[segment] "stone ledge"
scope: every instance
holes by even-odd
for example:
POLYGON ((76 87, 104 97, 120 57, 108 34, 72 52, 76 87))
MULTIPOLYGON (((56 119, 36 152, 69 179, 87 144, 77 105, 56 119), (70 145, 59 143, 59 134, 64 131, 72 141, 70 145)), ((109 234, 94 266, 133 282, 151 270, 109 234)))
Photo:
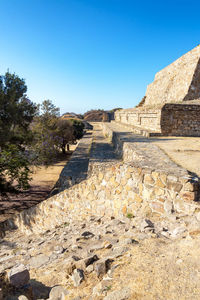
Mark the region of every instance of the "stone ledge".
POLYGON ((64 167, 61 172, 59 178, 51 192, 50 196, 52 196, 74 185, 75 184, 79 183, 86 178, 88 173, 88 169, 89 157, 92 144, 92 134, 88 131, 83 137, 79 142, 79 143, 76 149, 72 155, 69 161, 64 167))
MULTIPOLYGON (((135 216, 149 217, 153 214, 157 214, 162 217, 167 218, 171 216, 197 216, 200 209, 199 196, 200 186, 200 182, 199 178, 188 174, 186 170, 175 166, 173 162, 168 167, 169 159, 162 155, 158 159, 163 161, 163 166, 159 167, 157 154, 161 155, 157 147, 149 148, 148 143, 141 137, 135 136, 131 133, 122 134, 118 128, 118 132, 113 130, 112 131, 111 124, 102 124, 105 133, 113 142, 119 157, 123 158, 123 160, 115 160, 106 162, 105 164, 98 160, 91 162, 91 176, 77 184, 48 199, 36 206, 22 212, 14 218, 9 220, 2 225, 2 231, 16 228, 20 231, 26 234, 41 233, 74 219, 80 220, 84 220, 90 215, 114 217, 118 217, 130 215, 135 216)), ((118 126, 115 123, 115 130, 118 126)))

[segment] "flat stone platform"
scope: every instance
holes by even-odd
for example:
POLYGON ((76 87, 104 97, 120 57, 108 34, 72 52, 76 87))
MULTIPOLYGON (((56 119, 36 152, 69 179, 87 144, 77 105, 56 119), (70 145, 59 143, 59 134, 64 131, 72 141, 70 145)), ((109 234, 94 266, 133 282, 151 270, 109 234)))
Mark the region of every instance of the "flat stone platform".
MULTIPOLYGON (((200 137, 170 137, 156 136, 147 138, 138 134, 134 134, 131 130, 128 130, 128 127, 123 125, 116 122, 111 123, 107 124, 113 131, 120 133, 126 143, 127 142, 141 143, 142 142, 158 146, 161 150, 165 152, 170 159, 172 163, 173 161, 177 165, 187 170, 200 176, 200 137)), ((167 169, 169 166, 167 163, 167 169)))

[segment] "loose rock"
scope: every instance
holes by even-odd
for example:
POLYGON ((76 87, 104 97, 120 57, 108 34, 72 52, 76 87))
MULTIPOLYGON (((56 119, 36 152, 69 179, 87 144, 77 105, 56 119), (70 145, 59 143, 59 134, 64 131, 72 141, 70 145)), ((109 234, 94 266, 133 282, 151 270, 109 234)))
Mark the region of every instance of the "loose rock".
POLYGON ((111 263, 114 260, 110 258, 103 258, 96 262, 95 267, 95 271, 98 277, 100 277, 106 274, 109 268, 111 263))
POLYGON ((91 256, 87 258, 84 260, 85 264, 86 268, 87 267, 92 264, 96 261, 99 260, 98 256, 96 255, 92 255, 94 256, 91 256))
POLYGON ((39 255, 31 258, 29 264, 30 262, 30 266, 33 268, 38 268, 45 264, 49 261, 49 257, 45 255, 41 254, 39 255))
POLYGON ((84 271, 81 269, 75 269, 72 275, 72 279, 75 287, 78 287, 84 279, 84 271))
POLYGON ((21 264, 21 265, 13 267, 8 273, 8 280, 11 285, 17 287, 22 287, 28 283, 30 279, 29 271, 28 270, 25 266, 21 264))
POLYGON ((62 300, 63 297, 65 300, 64 296, 68 295, 68 292, 64 287, 60 286, 56 286, 52 288, 49 295, 49 300, 62 300))
POLYGON ((26 296, 22 295, 18 297, 18 300, 29 300, 26 296))
POLYGON ((110 293, 105 298, 104 296, 104 300, 124 300, 128 299, 131 295, 130 289, 128 288, 123 288, 122 290, 118 291, 114 291, 110 293))

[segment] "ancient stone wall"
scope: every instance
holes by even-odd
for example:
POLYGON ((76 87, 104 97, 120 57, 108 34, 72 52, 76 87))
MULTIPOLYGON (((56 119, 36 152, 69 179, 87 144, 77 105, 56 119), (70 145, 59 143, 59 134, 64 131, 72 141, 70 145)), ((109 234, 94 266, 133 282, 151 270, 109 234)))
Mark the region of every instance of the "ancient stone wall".
POLYGON ((148 85, 146 92, 146 96, 144 106, 154 106, 163 105, 166 103, 177 103, 182 102, 186 100, 192 100, 200 98, 200 45, 190 51, 162 70, 155 75, 154 82, 148 85))
POLYGON ((122 141, 119 134, 111 130, 108 125, 103 124, 104 133, 112 140, 118 154, 123 159, 116 162, 91 162, 89 166, 89 175, 87 179, 60 193, 50 198, 36 206, 24 211, 11 220, 4 223, 4 229, 17 227, 22 231, 28 234, 32 232, 40 233, 69 221, 74 218, 83 219, 90 215, 100 216, 105 215, 110 216, 135 215, 149 216, 154 213, 161 215, 165 217, 169 217, 174 214, 194 215, 199 212, 200 207, 198 203, 199 199, 200 181, 198 177, 193 177, 185 170, 168 161, 164 153, 158 152, 158 148, 154 145, 149 145, 149 149, 146 143, 127 143, 122 141))
POLYGON ((80 182, 85 179, 86 179, 87 175, 88 165, 89 161, 89 157, 92 143, 92 136, 90 131, 88 131, 79 142, 79 143, 76 149, 73 153, 71 157, 69 162, 66 164, 62 170, 58 180, 55 185, 52 191, 51 192, 50 196, 52 196, 80 182))
POLYGON ((160 117, 161 113, 160 109, 148 109, 144 107, 144 108, 127 109, 119 110, 115 112, 115 121, 118 122, 131 125, 139 129, 146 129, 150 131, 153 131, 160 132, 161 128, 160 127, 160 117))
POLYGON ((161 130, 163 135, 170 136, 200 136, 200 105, 194 105, 172 104, 167 104, 162 108, 161 121, 161 130))
POLYGON ((145 97, 142 100, 137 108, 120 110, 115 112, 115 121, 125 124, 131 125, 141 130, 139 133, 143 134, 142 129, 143 129, 145 135, 147 130, 147 135, 152 132, 159 132, 164 135, 187 136, 200 136, 199 116, 200 92, 200 45, 199 45, 156 74, 154 82, 148 85, 145 97), (186 106, 176 105, 173 104, 183 104, 186 106))
POLYGON ((190 104, 174 104, 170 103, 165 105, 160 109, 149 109, 144 107, 140 108, 119 110, 115 114, 115 121, 130 126, 134 132, 144 135, 152 135, 155 133, 159 133, 163 135, 170 136, 200 136, 200 105, 190 104))

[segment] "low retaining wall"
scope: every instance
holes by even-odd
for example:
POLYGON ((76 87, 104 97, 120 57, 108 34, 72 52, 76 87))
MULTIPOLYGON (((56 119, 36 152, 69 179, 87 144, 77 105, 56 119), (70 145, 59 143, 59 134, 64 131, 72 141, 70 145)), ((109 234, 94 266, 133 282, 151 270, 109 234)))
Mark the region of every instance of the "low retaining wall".
POLYGON ((62 170, 58 180, 55 185, 52 191, 51 192, 50 196, 52 196, 76 184, 81 182, 82 180, 86 179, 87 175, 89 161, 89 157, 92 143, 92 137, 91 132, 87 132, 80 141, 76 149, 72 155, 69 161, 64 167, 62 170))
POLYGON ((153 212, 166 217, 176 212, 181 214, 192 215, 199 212, 199 204, 194 202, 198 188, 198 183, 191 181, 186 178, 169 175, 145 168, 132 166, 126 163, 119 163, 106 168, 101 165, 94 164, 91 177, 84 181, 52 197, 38 205, 22 212, 12 220, 7 222, 8 228, 18 228, 24 233, 29 234, 33 232, 40 233, 53 228, 74 219, 85 219, 88 215, 127 216, 129 215, 134 216, 141 215, 150 217, 153 212))
POLYGON ((179 215, 194 215, 200 212, 199 198, 200 182, 198 177, 190 176, 187 171, 177 166, 173 162, 169 163, 164 153, 155 146, 147 143, 129 143, 125 142, 121 139, 120 134, 112 131, 108 124, 102 124, 104 132, 112 140, 117 149, 118 155, 123 157, 123 161, 104 163, 103 161, 90 163, 89 170, 89 177, 80 183, 52 197, 36 206, 24 211, 11 220, 4 223, 4 230, 10 228, 17 228, 23 232, 29 234, 33 232, 40 233, 60 225, 64 223, 68 223, 71 219, 84 219, 88 216, 94 215, 121 216, 135 216, 140 215, 149 217, 153 214, 157 214, 164 217, 168 217, 174 214, 179 215))

